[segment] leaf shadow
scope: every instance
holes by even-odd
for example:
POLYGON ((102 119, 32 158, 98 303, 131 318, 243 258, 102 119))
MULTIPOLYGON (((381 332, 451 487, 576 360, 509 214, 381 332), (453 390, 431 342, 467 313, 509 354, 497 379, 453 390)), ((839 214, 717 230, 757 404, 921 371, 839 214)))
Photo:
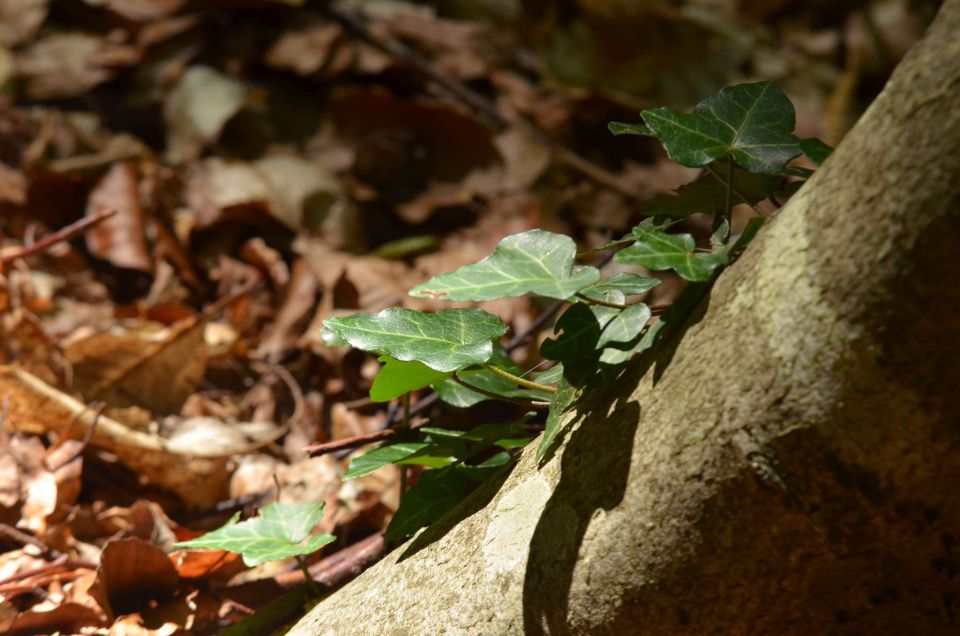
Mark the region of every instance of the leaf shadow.
POLYGON ((672 360, 677 347, 687 329, 701 320, 709 303, 701 297, 690 313, 677 317, 674 328, 666 331, 656 347, 643 353, 632 361, 594 377, 587 387, 592 393, 578 405, 576 418, 583 421, 578 427, 569 426, 569 439, 560 457, 560 478, 539 519, 531 539, 524 580, 523 615, 525 634, 564 634, 573 632, 568 622, 569 598, 582 541, 597 510, 609 511, 621 504, 627 488, 635 438, 641 425, 642 406, 630 396, 646 373, 654 372, 653 383, 657 382, 672 360))

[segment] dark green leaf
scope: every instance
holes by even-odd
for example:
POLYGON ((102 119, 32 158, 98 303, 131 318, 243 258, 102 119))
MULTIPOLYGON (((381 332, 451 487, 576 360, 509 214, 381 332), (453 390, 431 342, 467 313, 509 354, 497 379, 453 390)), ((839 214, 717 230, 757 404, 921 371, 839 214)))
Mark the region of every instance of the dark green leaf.
POLYGON ((411 391, 426 387, 450 377, 450 373, 437 371, 417 361, 401 361, 389 356, 381 356, 379 360, 385 364, 375 378, 370 391, 370 399, 375 402, 384 402, 392 400, 411 391))
POLYGON ((558 440, 564 424, 564 415, 576 398, 577 390, 568 382, 564 379, 558 386, 557 392, 553 394, 550 408, 543 435, 537 449, 535 457, 537 461, 542 460, 554 447, 558 440))
POLYGON ((239 513, 223 526, 192 540, 176 543, 176 547, 224 550, 241 554, 246 565, 251 567, 267 561, 278 560, 293 556, 310 554, 335 540, 334 536, 327 534, 310 536, 310 532, 316 527, 323 515, 324 503, 294 503, 284 504, 276 502, 263 507, 257 517, 238 522, 239 513))
POLYGON ((645 125, 633 123, 615 122, 608 123, 608 128, 611 133, 615 135, 629 135, 656 136, 651 129, 645 125))
POLYGON ((573 240, 566 236, 541 230, 532 230, 503 238, 492 255, 478 262, 436 277, 412 289, 410 295, 423 298, 440 298, 447 300, 481 301, 530 293, 564 300, 597 281, 600 275, 598 269, 587 266, 575 266, 576 246, 573 240))
MULTIPOLYGON (((369 451, 351 461, 349 468, 343 476, 344 481, 364 476, 384 466, 401 462, 430 449, 432 445, 426 442, 399 442, 385 445, 369 451)), ((451 463, 446 460, 446 464, 451 463)))
POLYGON ((664 270, 673 269, 683 278, 689 281, 704 281, 709 279, 717 267, 726 264, 729 258, 728 250, 722 249, 707 253, 696 253, 694 240, 690 234, 668 234, 661 230, 642 224, 632 230, 632 234, 638 241, 632 246, 618 252, 614 258, 618 262, 639 265, 655 270, 664 270))
POLYGON ((568 308, 556 323, 555 331, 558 335, 557 339, 546 339, 540 347, 540 354, 548 360, 563 361, 565 377, 571 377, 571 373, 578 376, 595 361, 599 355, 596 350, 601 331, 601 325, 592 309, 584 304, 575 304, 568 308))
POLYGON ((795 126, 795 112, 792 104, 780 88, 769 81, 732 86, 722 89, 720 93, 699 103, 690 115, 668 108, 647 109, 641 113, 644 121, 660 140, 671 159, 686 166, 700 167, 729 155, 739 164, 751 172, 772 174, 782 171, 788 161, 800 153, 800 140, 792 134, 795 126))
POLYGON ((385 354, 402 361, 416 360, 438 371, 451 371, 487 361, 493 354, 493 340, 503 335, 508 328, 498 317, 478 309, 454 309, 431 313, 420 312, 404 308, 388 308, 374 315, 364 314, 326 320, 324 325, 354 347, 362 350, 385 354))
POLYGON ((411 535, 419 529, 433 522, 454 506, 475 487, 476 483, 465 474, 459 467, 452 466, 444 469, 426 471, 421 474, 416 484, 404 495, 398 508, 386 531, 385 535, 388 540, 399 540, 411 535))
MULTIPOLYGON (((664 216, 679 218, 695 213, 705 213, 710 214, 724 209, 726 201, 726 182, 710 172, 705 172, 696 180, 677 189, 674 194, 662 194, 652 198, 643 205, 644 213, 651 216, 664 216)), ((764 199, 777 190, 781 180, 778 176, 751 173, 737 166, 733 172, 733 181, 736 190, 732 199, 734 204, 746 203, 752 205, 764 199)))
MULTIPOLYGON (((495 394, 510 398, 520 398, 538 400, 546 400, 550 397, 543 393, 521 388, 512 382, 486 369, 468 369, 457 373, 464 382, 495 394)), ((459 408, 466 408, 481 402, 492 399, 450 379, 437 383, 433 387, 443 402, 459 408)), ((525 372, 501 347, 496 346, 495 351, 489 362, 515 375, 523 377, 525 372)))
POLYGON ((821 165, 832 152, 833 148, 817 138, 808 138, 802 140, 800 143, 801 150, 806 157, 817 166, 821 165))

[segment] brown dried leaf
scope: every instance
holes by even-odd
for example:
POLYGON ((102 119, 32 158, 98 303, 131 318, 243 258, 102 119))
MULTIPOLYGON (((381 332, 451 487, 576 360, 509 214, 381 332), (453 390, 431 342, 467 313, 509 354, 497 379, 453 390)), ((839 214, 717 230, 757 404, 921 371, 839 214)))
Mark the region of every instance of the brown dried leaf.
POLYGON ((301 75, 310 75, 325 68, 334 72, 343 70, 344 64, 339 64, 339 69, 330 69, 331 62, 335 60, 334 47, 343 35, 343 30, 339 25, 327 22, 310 25, 302 29, 284 33, 271 47, 266 55, 266 63, 278 69, 289 70, 301 75))
POLYGON ((112 43, 104 38, 77 32, 52 34, 33 43, 16 57, 16 69, 26 82, 25 89, 27 96, 33 99, 45 99, 78 96, 113 77, 115 67, 133 65, 139 61, 140 54, 137 49, 112 43))
POLYGON ((204 340, 205 319, 194 317, 181 321, 149 338, 129 331, 127 334, 99 333, 71 345, 64 352, 74 369, 74 387, 88 400, 103 400, 113 407, 139 406, 160 414, 177 413, 186 400, 199 386, 206 368, 207 352, 204 340))
POLYGON ((261 341, 255 354, 271 361, 277 361, 292 348, 307 322, 316 304, 319 287, 318 280, 306 259, 298 258, 293 264, 289 291, 274 320, 261 341))
POLYGON ((177 588, 179 580, 176 568, 162 549, 139 538, 113 539, 106 544, 102 553, 96 582, 90 591, 103 607, 115 615, 125 614, 143 607, 151 599, 162 599, 172 594, 177 588))
POLYGON ((36 32, 47 17, 49 0, 4 0, 0 5, 0 47, 10 47, 29 40, 36 32))
POLYGON ((128 161, 115 164, 100 180, 91 192, 87 206, 87 217, 109 210, 117 210, 115 215, 89 229, 85 234, 87 247, 93 255, 118 267, 133 269, 149 273, 153 271, 153 262, 150 254, 145 231, 145 220, 139 197, 139 181, 135 164, 128 161))

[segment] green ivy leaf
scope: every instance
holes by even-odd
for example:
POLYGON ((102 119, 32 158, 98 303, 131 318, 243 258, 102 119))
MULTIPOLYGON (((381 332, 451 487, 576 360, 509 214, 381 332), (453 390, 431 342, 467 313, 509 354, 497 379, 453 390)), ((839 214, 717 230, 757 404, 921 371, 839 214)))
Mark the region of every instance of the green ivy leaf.
POLYGON ((669 234, 645 222, 633 229, 632 236, 638 240, 635 244, 617 253, 613 259, 620 263, 640 265, 655 270, 664 270, 673 269, 683 278, 689 281, 707 281, 717 267, 726 264, 729 259, 729 251, 723 248, 707 253, 696 253, 694 238, 688 234, 669 234))
POLYGON ((386 402, 413 391, 441 381, 449 377, 452 373, 437 371, 418 361, 403 361, 387 356, 381 356, 380 361, 385 363, 375 378, 370 391, 370 399, 375 402, 386 402))
MULTIPOLYGON (((549 400, 548 394, 519 387, 512 382, 486 369, 465 369, 457 373, 462 380, 481 389, 509 398, 522 398, 538 400, 549 400)), ((482 394, 463 386, 452 379, 433 384, 434 389, 443 402, 459 408, 465 408, 492 399, 482 394)), ((495 346, 495 351, 489 362, 515 375, 523 377, 525 371, 499 346, 495 346)))
POLYGON ((690 167, 700 167, 729 155, 740 165, 751 172, 773 174, 783 170, 787 162, 801 152, 799 139, 792 134, 795 126, 795 111, 789 99, 777 85, 767 81, 726 87, 718 94, 699 103, 689 115, 669 108, 645 109, 641 114, 644 121, 660 140, 672 160, 690 167))
POLYGON ((485 362, 493 355, 493 341, 505 333, 507 328, 500 318, 479 309, 455 309, 429 313, 420 312, 404 308, 388 308, 376 314, 357 314, 352 316, 326 319, 324 326, 357 349, 385 354, 402 361, 416 360, 437 371, 446 372, 485 362))
POLYGON ((652 315, 650 308, 642 303, 630 304, 625 310, 616 312, 612 317, 605 321, 596 347, 601 348, 610 343, 629 342, 638 336, 652 315))
POLYGON ((405 493, 398 508, 385 532, 385 537, 389 540, 400 540, 410 535, 439 518, 476 487, 476 482, 466 475, 460 467, 452 466, 443 469, 426 471, 421 474, 416 484, 405 493))
POLYGON ((564 377, 568 379, 576 378, 578 383, 596 361, 599 355, 596 350, 601 331, 601 325, 593 310, 585 304, 574 304, 566 310, 556 323, 555 332, 559 334, 557 338, 544 340, 539 351, 545 359, 560 361, 564 362, 564 377))
POLYGON ((832 152, 833 148, 817 138, 807 138, 800 141, 800 147, 804 155, 817 166, 821 165, 832 152))
POLYGON ((451 455, 451 450, 442 446, 427 442, 399 442, 383 445, 367 452, 351 461, 348 469, 343 476, 344 481, 367 475, 385 466, 393 464, 408 464, 423 465, 435 468, 446 466, 456 460, 451 455))
MULTIPOLYGON (((674 194, 662 194, 654 197, 645 203, 643 207, 644 213, 650 216, 665 216, 673 218, 682 218, 694 213, 710 213, 724 209, 726 201, 726 184, 711 172, 706 172, 696 180, 677 189, 674 194)), ((733 182, 737 191, 742 197, 735 192, 732 199, 734 204, 746 203, 752 205, 764 199, 776 191, 782 180, 777 176, 754 174, 735 165, 733 172, 733 182)), ((723 169, 717 168, 724 174, 723 169)))
POLYGON ((558 391, 553 394, 544 432, 535 454, 535 459, 540 462, 553 448, 558 441, 564 422, 563 416, 575 400, 577 393, 576 389, 564 379, 557 386, 558 391))
POLYGON ((575 266, 576 246, 573 240, 566 236, 541 230, 532 230, 503 238, 492 255, 478 262, 438 276, 412 289, 409 295, 424 298, 440 298, 447 300, 481 301, 530 293, 563 300, 597 281, 600 275, 598 269, 587 266, 575 266))
POLYGON ((631 135, 652 136, 656 136, 654 132, 647 126, 642 124, 619 122, 608 122, 608 128, 611 133, 615 135, 631 135))
POLYGON ((310 536, 310 532, 316 527, 323 515, 324 503, 284 503, 274 502, 260 509, 259 516, 238 522, 239 512, 224 526, 192 540, 175 543, 176 547, 224 550, 241 554, 245 565, 252 567, 267 561, 278 560, 293 556, 310 554, 335 540, 334 536, 327 534, 310 536))
POLYGON ((604 299, 605 294, 616 291, 626 296, 643 294, 660 284, 661 280, 656 278, 644 277, 631 273, 620 273, 606 280, 602 281, 583 289, 581 293, 595 299, 604 299))

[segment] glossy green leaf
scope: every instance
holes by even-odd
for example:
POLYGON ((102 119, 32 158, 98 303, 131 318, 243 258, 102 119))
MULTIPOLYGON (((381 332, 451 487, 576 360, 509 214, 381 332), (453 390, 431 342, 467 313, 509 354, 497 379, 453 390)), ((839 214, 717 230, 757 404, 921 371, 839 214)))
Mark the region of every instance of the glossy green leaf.
POLYGON ((386 402, 410 392, 444 380, 450 376, 450 372, 437 371, 418 361, 403 361, 387 356, 381 356, 380 361, 385 363, 375 378, 370 391, 370 399, 375 402, 386 402))
MULTIPOLYGON (((465 369, 457 374, 463 382, 498 395, 510 398, 521 398, 539 400, 549 400, 549 395, 519 387, 514 383, 486 369, 465 369)), ((437 383, 433 387, 443 402, 459 408, 469 407, 492 398, 472 390, 450 379, 437 383)), ((525 372, 500 346, 495 346, 494 354, 488 362, 515 375, 524 376, 525 372)))
POLYGON ((425 450, 432 445, 427 442, 397 442, 399 443, 386 444, 371 450, 352 460, 347 471, 343 476, 344 481, 364 476, 382 467, 399 462, 425 450))
POLYGON ((777 85, 769 82, 735 85, 722 89, 720 93, 699 103, 689 115, 669 108, 646 109, 641 114, 645 123, 656 134, 672 160, 690 167, 700 167, 729 155, 744 168, 752 172, 771 174, 782 171, 788 161, 801 153, 800 140, 792 134, 795 126, 795 111, 789 99, 777 85))
POLYGON ((652 315, 650 308, 641 302, 629 306, 624 310, 616 312, 612 317, 605 321, 596 347, 603 347, 609 343, 616 343, 629 342, 638 336, 652 315))
POLYGON ((689 281, 704 281, 709 279, 716 268, 725 264, 729 259, 728 250, 722 249, 706 253, 696 252, 694 238, 688 234, 668 234, 661 230, 642 224, 632 230, 632 235, 638 240, 635 244, 617 253, 613 259, 620 263, 640 265, 653 270, 674 270, 683 278, 689 281))
POLYGON ((476 487, 476 482, 466 475, 459 467, 452 466, 444 469, 426 471, 421 474, 416 484, 405 493, 398 508, 385 533, 387 540, 399 540, 411 535, 419 529, 433 522, 454 506, 476 487))
MULTIPOLYGON (((682 218, 694 213, 705 213, 710 214, 725 207, 726 199, 725 168, 717 167, 718 172, 724 177, 719 179, 714 173, 706 172, 693 182, 680 187, 672 194, 662 194, 652 198, 643 205, 643 212, 650 216, 667 216, 673 218, 682 218)), ((732 200, 734 204, 746 203, 752 205, 764 199, 777 190, 781 181, 780 177, 770 175, 754 174, 735 165, 733 173, 733 180, 735 187, 732 200)))
POLYGON ((611 133, 615 135, 630 135, 655 136, 655 133, 647 126, 642 124, 619 122, 608 122, 608 128, 611 133))
POLYGON ((558 441, 564 425, 564 415, 575 400, 577 393, 576 389, 564 379, 558 386, 557 392, 553 394, 544 432, 536 451, 535 458, 538 461, 542 460, 554 447, 558 441))
POLYGON ((388 308, 374 315, 362 314, 325 320, 324 325, 355 348, 388 355, 399 360, 407 361, 416 360, 437 371, 452 371, 475 364, 486 362, 493 354, 493 340, 503 335, 507 328, 500 318, 479 309, 454 309, 431 313, 420 312, 404 308, 388 308))
POLYGON ((597 358, 595 352, 601 331, 601 324, 591 308, 584 304, 575 304, 568 308, 556 323, 555 332, 559 335, 553 339, 547 339, 541 344, 540 353, 544 358, 564 362, 565 374, 575 367, 586 365, 597 358))
POLYGON ((598 269, 587 266, 575 266, 576 246, 573 240, 566 236, 541 230, 532 230, 503 238, 492 255, 478 262, 441 275, 413 288, 409 295, 424 298, 438 298, 449 300, 481 301, 530 293, 564 300, 597 281, 600 275, 598 269))
POLYGON ((239 514, 235 515, 228 523, 193 540, 175 543, 176 547, 224 550, 241 554, 246 565, 251 567, 267 561, 278 560, 293 556, 311 554, 336 539, 330 534, 309 535, 323 517, 324 503, 283 503, 275 502, 261 508, 257 517, 238 522, 239 514))
POLYGON ((625 296, 643 294, 660 284, 661 280, 656 278, 644 277, 631 273, 620 273, 606 280, 601 281, 582 290, 581 293, 595 299, 603 299, 604 294, 614 291, 621 293, 625 296))
POLYGON ((536 375, 536 382, 550 385, 557 384, 563 378, 563 367, 562 363, 557 363, 551 368, 537 374, 536 375))

